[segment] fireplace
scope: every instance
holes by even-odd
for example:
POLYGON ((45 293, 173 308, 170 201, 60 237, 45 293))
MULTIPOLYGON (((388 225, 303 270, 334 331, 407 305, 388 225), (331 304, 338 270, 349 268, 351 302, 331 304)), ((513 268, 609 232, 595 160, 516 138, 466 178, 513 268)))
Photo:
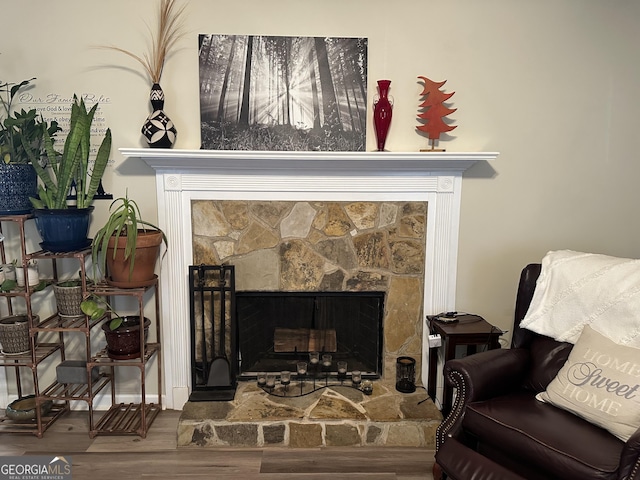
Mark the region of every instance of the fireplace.
MULTIPOLYGON (((409 291, 402 280, 391 285, 396 291, 397 302, 391 305, 387 301, 385 307, 402 317, 403 295, 419 295, 423 315, 456 308, 455 301, 459 215, 463 172, 477 161, 487 161, 496 158, 497 153, 404 152, 260 152, 144 149, 119 149, 124 156, 143 160, 156 171, 158 222, 168 236, 170 248, 160 270, 160 287, 162 311, 162 360, 164 364, 165 406, 179 410, 188 399, 190 388, 188 268, 193 262, 193 235, 191 221, 191 208, 193 200, 319 201, 398 201, 423 202, 429 206, 423 274, 423 290, 418 293, 409 291)), ((427 362, 428 344, 421 317, 419 326, 421 333, 418 360, 423 366, 427 362)), ((395 378, 395 358, 385 358, 384 377, 395 378)), ((417 366, 416 374, 426 385, 426 368, 417 366)), ((384 331, 388 342, 396 342, 395 331, 384 331)), ((401 329, 408 325, 398 324, 401 329)))
POLYGON ((357 370, 376 378, 381 374, 382 362, 382 325, 384 306, 384 292, 262 292, 250 291, 236 293, 236 316, 238 335, 238 350, 240 354, 240 379, 253 379, 258 372, 296 371, 296 362, 308 360, 311 352, 331 355, 330 373, 337 374, 337 362, 346 362, 348 371, 357 370))
POLYGON ((248 335, 257 337, 257 344, 244 344, 241 350, 242 364, 252 369, 260 351, 260 362, 266 366, 259 371, 275 369, 277 364, 284 364, 282 370, 290 370, 303 350, 305 337, 315 350, 351 358, 351 364, 367 362, 356 369, 381 377, 392 370, 396 357, 403 355, 421 357, 422 317, 428 203, 413 201, 322 201, 200 200, 191 203, 194 264, 235 265, 237 291, 255 291, 251 298, 245 298, 242 307, 253 306, 251 330, 244 330, 249 314, 237 319, 240 342, 248 335), (375 347, 376 357, 368 355, 374 351, 369 348, 365 359, 363 345, 346 333, 362 325, 363 313, 373 308, 378 314, 373 322, 375 327, 367 337, 375 347), (332 352, 313 335, 321 335, 334 346, 339 340, 346 350, 332 352), (295 345, 282 345, 284 334, 298 337, 295 345), (348 349, 359 352, 358 356, 348 355, 348 349), (289 318, 289 311, 300 318, 289 318), (351 315, 345 319, 343 311, 351 315), (322 315, 324 324, 318 324, 322 315))

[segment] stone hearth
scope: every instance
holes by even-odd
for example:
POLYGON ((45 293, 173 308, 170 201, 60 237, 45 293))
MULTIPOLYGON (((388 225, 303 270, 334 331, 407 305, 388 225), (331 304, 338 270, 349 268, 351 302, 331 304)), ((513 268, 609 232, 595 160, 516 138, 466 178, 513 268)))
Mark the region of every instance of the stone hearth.
POLYGON ((184 406, 178 428, 178 446, 224 447, 279 447, 308 448, 326 446, 404 446, 434 448, 435 431, 442 419, 441 414, 422 388, 411 394, 402 394, 383 382, 374 382, 373 394, 368 396, 353 388, 337 386, 326 388, 304 396, 283 398, 268 394, 251 382, 241 382, 233 402, 189 402, 184 406))

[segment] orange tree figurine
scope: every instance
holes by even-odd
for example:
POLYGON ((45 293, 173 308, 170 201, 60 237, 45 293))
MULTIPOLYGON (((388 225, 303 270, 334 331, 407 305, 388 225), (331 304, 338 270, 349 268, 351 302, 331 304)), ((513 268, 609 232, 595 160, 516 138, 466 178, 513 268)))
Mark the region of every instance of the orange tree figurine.
POLYGON ((431 142, 431 151, 435 151, 435 141, 438 140, 441 134, 455 129, 457 126, 446 124, 442 119, 457 110, 444 106, 444 102, 453 96, 455 92, 449 93, 445 93, 439 89, 446 83, 446 80, 441 82, 435 82, 423 76, 417 77, 424 82, 424 87, 421 95, 424 99, 420 106, 418 117, 425 122, 416 127, 419 131, 426 133, 431 142))

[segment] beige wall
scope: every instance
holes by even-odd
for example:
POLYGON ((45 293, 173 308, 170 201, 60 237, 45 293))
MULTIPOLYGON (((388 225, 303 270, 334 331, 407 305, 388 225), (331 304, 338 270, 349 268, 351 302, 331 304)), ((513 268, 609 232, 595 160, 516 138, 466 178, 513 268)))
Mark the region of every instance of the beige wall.
MULTIPOLYGON (((636 210, 639 198, 635 184, 640 175, 637 121, 640 103, 640 62, 638 58, 640 6, 632 0, 603 1, 589 0, 450 0, 403 0, 392 2, 377 0, 188 0, 188 38, 181 42, 179 52, 167 63, 162 83, 167 99, 165 107, 179 129, 177 148, 199 148, 197 33, 215 33, 329 36, 360 36, 369 37, 369 96, 372 101, 376 79, 389 78, 396 105, 387 148, 396 151, 415 151, 425 146, 425 140, 415 133, 417 106, 421 89, 416 77, 421 74, 436 80, 447 80, 446 91, 456 91, 452 101, 458 111, 449 117, 459 126, 445 146, 449 151, 501 151, 498 161, 477 165, 465 174, 462 202, 457 310, 478 312, 502 328, 510 328, 517 279, 522 265, 539 260, 547 250, 568 248, 631 257, 640 256, 640 227, 636 210)), ((6 81, 38 76, 34 93, 95 93, 111 99, 103 108, 114 135, 114 164, 105 177, 105 188, 119 197, 127 188, 151 220, 156 216, 154 172, 146 166, 121 157, 116 148, 143 146, 139 129, 149 111, 148 84, 133 61, 115 52, 92 49, 92 45, 112 43, 141 53, 144 49, 145 22, 153 23, 156 0, 66 0, 59 2, 23 0, 2 5, 3 26, 0 32, 0 78, 6 81)), ((93 229, 104 217, 108 204, 99 201, 93 229)), ((373 129, 369 118, 368 150, 374 148, 373 129)))

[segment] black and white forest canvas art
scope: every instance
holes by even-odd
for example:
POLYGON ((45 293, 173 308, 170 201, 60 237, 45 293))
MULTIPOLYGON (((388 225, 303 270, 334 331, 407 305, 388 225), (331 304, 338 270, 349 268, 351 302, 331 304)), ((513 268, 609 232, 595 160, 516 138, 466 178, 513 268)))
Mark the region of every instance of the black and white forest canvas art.
POLYGON ((200 105, 202 148, 207 149, 274 151, 279 150, 304 151, 364 151, 367 113, 367 38, 256 36, 201 34, 199 40, 200 105))

